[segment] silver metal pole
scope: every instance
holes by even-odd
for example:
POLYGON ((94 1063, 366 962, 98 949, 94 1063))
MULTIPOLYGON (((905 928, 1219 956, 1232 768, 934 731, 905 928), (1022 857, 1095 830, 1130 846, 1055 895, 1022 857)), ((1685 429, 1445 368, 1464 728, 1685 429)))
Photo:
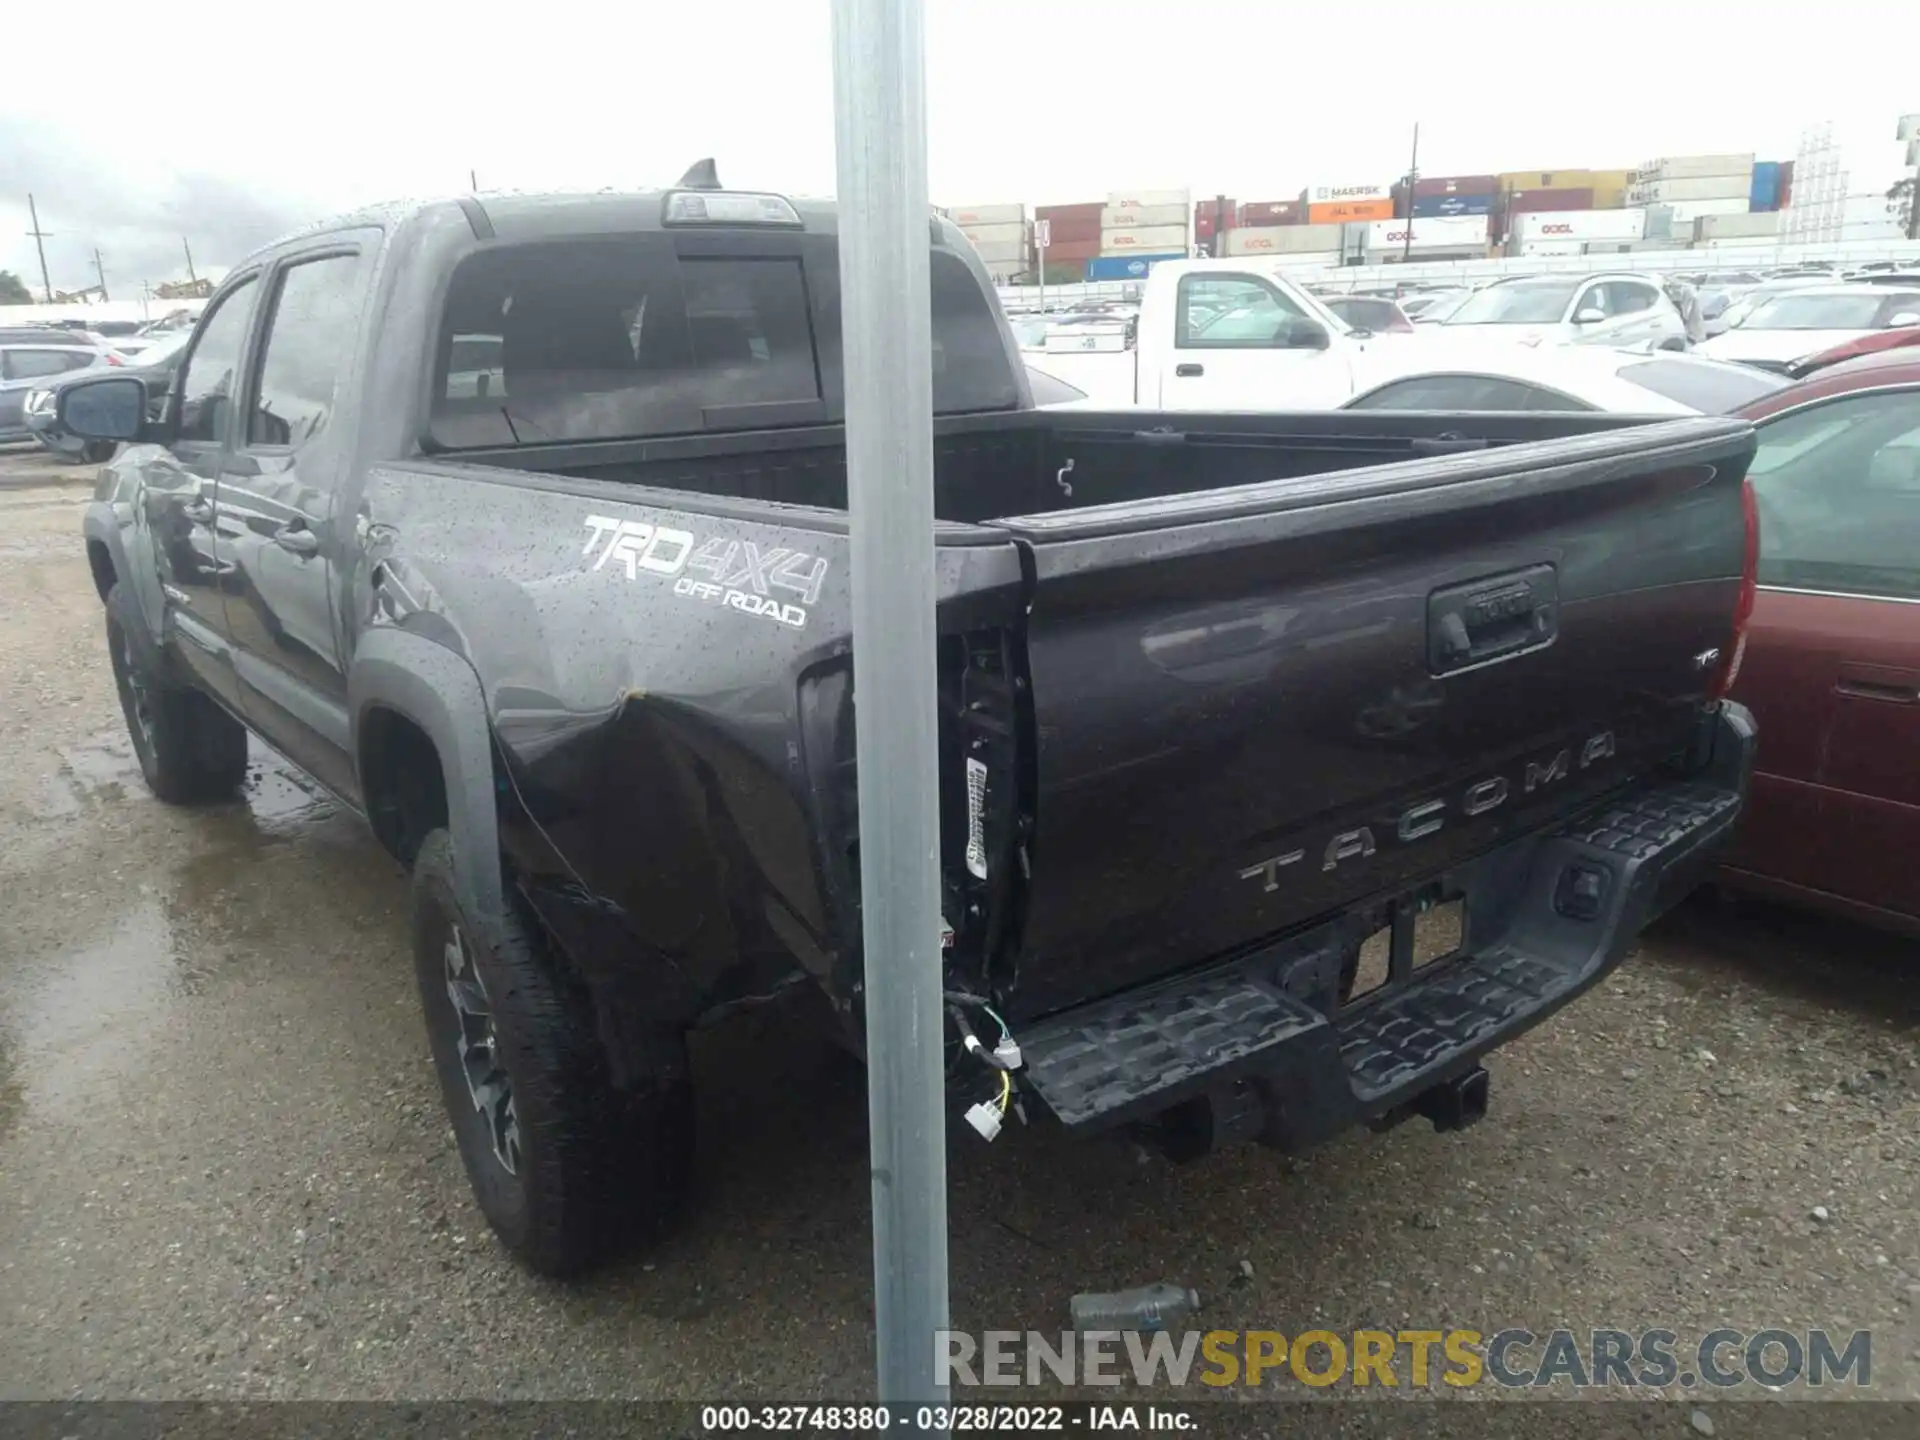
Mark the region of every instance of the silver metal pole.
POLYGON ((835 0, 832 6, 854 654, 858 703, 857 749, 878 1391, 883 1403, 940 1403, 947 1397, 935 1374, 935 1332, 948 1326, 949 1285, 939 898, 931 341, 923 0, 835 0))

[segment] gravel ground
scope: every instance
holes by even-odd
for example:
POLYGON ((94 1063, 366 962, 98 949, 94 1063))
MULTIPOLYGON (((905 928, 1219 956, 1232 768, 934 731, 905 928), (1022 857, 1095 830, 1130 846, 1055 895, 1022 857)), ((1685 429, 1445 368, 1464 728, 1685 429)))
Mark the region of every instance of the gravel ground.
MULTIPOLYGON (((77 531, 88 472, 0 454, 0 1049, 0 1397, 509 1398, 868 1396, 872 1361, 863 1080, 797 1017, 763 1011, 699 1037, 702 1146, 694 1218, 653 1252, 571 1287, 535 1280, 505 1260, 472 1206, 429 1070, 403 936, 404 879, 357 824, 260 747, 243 802, 202 812, 164 808, 143 789, 123 732, 77 531)), ((1461 1136, 1410 1125, 1289 1160, 1252 1147, 1176 1168, 1120 1142, 1061 1144, 1016 1128, 990 1150, 954 1124, 951 1216, 954 1317, 962 1327, 1058 1330, 1071 1292, 1169 1279, 1201 1289, 1208 1326, 1281 1330, 1431 1327, 1871 1328, 1876 1393, 1920 1399, 1920 1079, 1915 1046, 1920 947, 1801 915, 1696 902, 1667 920, 1608 985, 1493 1059, 1492 1116, 1461 1136)), ((1674 1405, 1660 1433, 1700 1433, 1674 1405)))

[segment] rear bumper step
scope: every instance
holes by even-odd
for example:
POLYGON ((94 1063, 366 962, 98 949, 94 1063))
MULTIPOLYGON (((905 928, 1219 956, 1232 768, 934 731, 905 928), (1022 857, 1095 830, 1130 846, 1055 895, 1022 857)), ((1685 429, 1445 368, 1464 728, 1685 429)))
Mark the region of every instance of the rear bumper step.
POLYGON ((1460 952, 1343 1008, 1334 1003, 1340 966, 1372 921, 1348 916, 1231 962, 1087 1005, 1021 1031, 1027 1081, 1045 1104, 1070 1131, 1089 1133, 1198 1102, 1232 1121, 1214 1127, 1296 1149, 1409 1110, 1470 1124, 1485 1101, 1485 1085, 1451 1086, 1474 1073, 1483 1054, 1535 1025, 1604 977, 1626 956, 1642 928, 1704 879, 1737 820, 1751 764, 1755 730, 1745 709, 1727 704, 1718 719, 1710 764, 1698 779, 1651 786, 1600 805, 1553 832, 1516 841, 1440 878, 1424 892, 1464 896, 1469 927, 1460 952))

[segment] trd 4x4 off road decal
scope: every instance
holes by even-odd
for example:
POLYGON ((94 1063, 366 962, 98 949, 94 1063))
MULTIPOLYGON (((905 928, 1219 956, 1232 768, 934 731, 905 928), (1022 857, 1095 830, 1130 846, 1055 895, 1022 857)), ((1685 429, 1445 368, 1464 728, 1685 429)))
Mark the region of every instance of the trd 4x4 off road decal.
POLYGON ((584 519, 590 533, 581 554, 595 557, 590 569, 620 568, 630 581, 647 574, 672 579, 674 594, 716 604, 797 628, 805 628, 808 607, 816 603, 829 565, 825 559, 780 546, 763 548, 754 542, 712 537, 700 543, 691 531, 592 514, 584 519), (796 604, 772 593, 780 589, 799 598, 796 604))

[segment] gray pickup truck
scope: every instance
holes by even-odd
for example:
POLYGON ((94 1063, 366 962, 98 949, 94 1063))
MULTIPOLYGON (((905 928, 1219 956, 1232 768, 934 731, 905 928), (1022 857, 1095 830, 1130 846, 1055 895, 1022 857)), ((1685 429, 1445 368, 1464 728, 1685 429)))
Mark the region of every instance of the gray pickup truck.
MULTIPOLYGON (((60 388, 58 423, 79 439, 122 442, 83 523, 122 703, 145 777, 163 800, 215 803, 239 788, 251 730, 355 809, 414 878, 413 946, 433 1058, 477 1201, 506 1244, 540 1270, 572 1272, 672 1211, 693 1153, 687 1032, 797 986, 816 986, 854 1049, 862 1044, 860 900, 836 227, 833 206, 704 187, 641 194, 457 199, 360 213, 284 241, 235 266, 207 307, 156 422, 138 377, 85 378, 60 388)), ((931 217, 940 754, 939 785, 953 1105, 1005 1113, 1009 1098, 1064 1135, 1139 1125, 1183 1156, 1238 1139, 1302 1148, 1348 1127, 1423 1115, 1445 1129, 1477 1120, 1488 1102, 1483 1056, 1593 985, 1711 861, 1739 811, 1754 742, 1750 718, 1726 700, 1755 579, 1748 425, 1718 418, 1641 424, 1601 415, 1218 414, 1038 409, 991 284, 958 230, 931 217), (1438 956, 1415 943, 1426 911, 1459 905, 1465 918, 1438 956)))

